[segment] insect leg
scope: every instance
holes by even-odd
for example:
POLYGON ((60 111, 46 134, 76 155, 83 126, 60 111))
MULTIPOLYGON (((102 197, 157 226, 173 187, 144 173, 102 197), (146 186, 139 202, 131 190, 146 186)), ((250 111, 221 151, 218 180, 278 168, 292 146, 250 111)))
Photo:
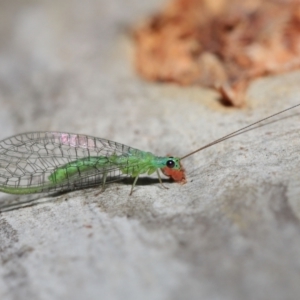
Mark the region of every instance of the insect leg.
POLYGON ((102 187, 100 191, 93 196, 97 196, 105 191, 105 185, 107 177, 107 174, 109 173, 105 172, 103 173, 102 182, 102 187))
POLYGON ((104 172, 103 175, 102 183, 102 187, 101 192, 104 192, 105 188, 105 185, 107 177, 107 172, 104 172))
POLYGON ((139 173, 135 178, 133 183, 132 186, 129 196, 131 196, 133 192, 133 190, 135 186, 139 176, 139 173))
POLYGON ((156 173, 157 171, 158 178, 161 185, 166 189, 167 189, 169 188, 165 186, 162 181, 159 171, 157 169, 156 173))

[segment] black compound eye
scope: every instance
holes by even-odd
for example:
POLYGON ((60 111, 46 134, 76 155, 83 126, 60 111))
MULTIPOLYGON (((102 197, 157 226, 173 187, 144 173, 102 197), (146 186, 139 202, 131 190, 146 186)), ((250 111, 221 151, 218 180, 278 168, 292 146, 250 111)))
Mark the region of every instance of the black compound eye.
POLYGON ((170 168, 173 168, 175 166, 175 162, 173 160, 169 160, 166 162, 166 166, 170 168))

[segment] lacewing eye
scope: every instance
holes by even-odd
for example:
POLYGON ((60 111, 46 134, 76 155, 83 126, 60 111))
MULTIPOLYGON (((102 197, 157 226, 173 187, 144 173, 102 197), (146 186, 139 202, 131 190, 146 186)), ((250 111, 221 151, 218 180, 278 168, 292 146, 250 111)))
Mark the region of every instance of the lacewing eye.
POLYGON ((176 163, 172 160, 168 160, 166 164, 166 166, 170 168, 174 168, 175 164, 176 163))

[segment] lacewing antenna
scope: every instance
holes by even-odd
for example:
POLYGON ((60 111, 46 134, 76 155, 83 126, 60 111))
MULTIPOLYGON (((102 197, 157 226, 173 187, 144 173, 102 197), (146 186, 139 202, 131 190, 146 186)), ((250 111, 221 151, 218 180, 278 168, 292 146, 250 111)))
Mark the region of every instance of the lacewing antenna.
POLYGON ((180 158, 180 160, 184 159, 196 153, 201 151, 206 148, 208 148, 216 144, 231 138, 241 133, 245 130, 248 129, 253 126, 267 120, 276 116, 283 113, 293 109, 299 106, 300 106, 300 102, 299 104, 293 106, 276 113, 269 116, 253 123, 231 133, 224 136, 195 150, 184 156, 180 158))

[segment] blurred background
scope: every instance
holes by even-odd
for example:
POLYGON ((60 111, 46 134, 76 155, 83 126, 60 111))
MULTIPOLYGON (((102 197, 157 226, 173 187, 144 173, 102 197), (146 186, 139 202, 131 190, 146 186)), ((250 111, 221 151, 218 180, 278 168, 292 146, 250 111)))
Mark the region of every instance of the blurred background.
MULTIPOLYGON (((133 195, 129 198, 130 184, 112 184, 103 194, 97 195, 95 189, 77 191, 57 196, 20 196, 0 194, 1 204, 30 201, 26 207, 0 212, 0 299, 237 299, 298 299, 300 292, 300 250, 299 127, 299 113, 296 109, 288 117, 210 148, 183 161, 187 176, 187 183, 183 185, 166 181, 169 190, 162 189, 155 178, 138 184, 133 195)), ((222 136, 278 111, 300 102, 300 72, 286 72, 295 68, 258 71, 245 79, 243 87, 243 101, 232 101, 233 77, 228 76, 231 89, 192 80, 192 84, 178 83, 173 74, 186 74, 166 54, 173 49, 177 57, 176 34, 172 37, 171 50, 156 49, 169 34, 163 35, 160 43, 151 35, 170 21, 162 14, 173 4, 164 1, 112 0, 14 1, 0 1, 0 139, 26 131, 55 130, 87 134, 108 139, 160 155, 172 154, 180 157, 222 136), (146 58, 149 53, 159 54, 156 62, 147 61, 147 67, 167 61, 167 77, 155 76, 151 78, 141 74, 141 67, 146 66, 146 62, 138 64, 138 43, 146 40, 146 58), (143 39, 143 30, 151 34, 143 39)), ((190 53, 197 64, 197 75, 203 75, 199 58, 203 53, 198 31, 192 44, 182 44, 183 54, 190 53)), ((205 57, 200 60, 211 71, 207 59, 227 74, 226 58, 216 63, 216 58, 222 57, 206 49, 205 57)), ((238 8, 235 13, 251 27, 251 21, 238 8)), ((176 1, 181 5, 196 5, 199 1, 176 1)), ((251 41, 241 46, 254 45, 256 41, 252 31, 251 41)), ((260 1, 252 1, 256 8, 260 7, 260 1)), ((186 60, 180 61, 186 72, 186 60)), ((268 25, 270 21, 257 14, 268 25)), ((219 6, 227 1, 215 1, 219 6)), ((239 69, 232 67, 239 76, 239 69)))

